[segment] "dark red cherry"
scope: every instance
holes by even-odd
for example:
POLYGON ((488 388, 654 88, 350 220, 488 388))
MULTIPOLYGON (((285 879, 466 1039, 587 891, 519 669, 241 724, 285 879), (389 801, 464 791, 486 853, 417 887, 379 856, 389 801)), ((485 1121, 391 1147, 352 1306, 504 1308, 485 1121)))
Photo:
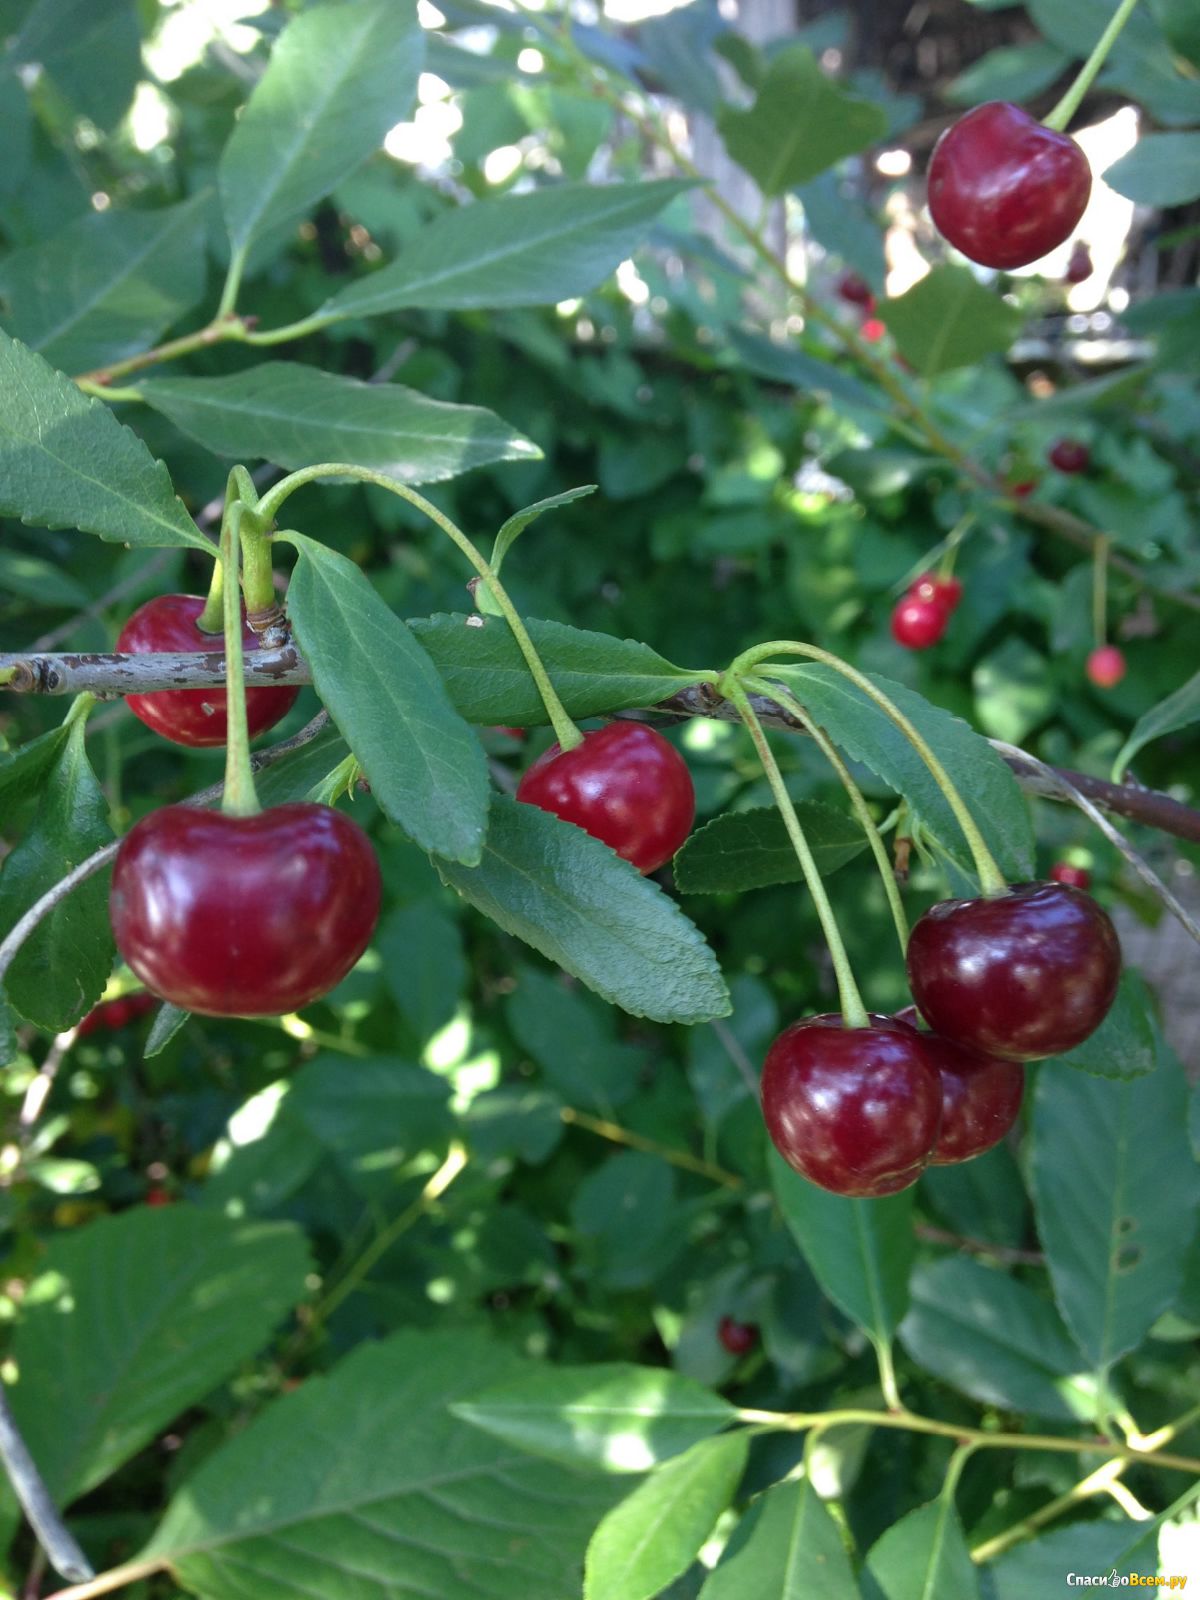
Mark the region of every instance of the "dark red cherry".
POLYGON ((940 902, 923 915, 912 929, 907 958, 910 985, 917 1005, 933 1031, 976 1051, 1015 1060, 1031 1060, 1062 1054, 1082 1043, 1101 1023, 1114 1000, 1121 968, 1121 949, 1111 921, 1095 900, 1075 888, 1052 882, 1019 884, 997 897, 940 902))
POLYGON ((908 593, 909 597, 931 602, 940 607, 949 616, 959 605, 963 592, 963 584, 959 579, 952 577, 946 578, 925 576, 919 579, 910 586, 908 593))
POLYGON ((154 993, 187 1010, 212 1015, 266 1016, 295 1011, 331 990, 351 969, 371 939, 380 906, 380 875, 373 848, 355 821, 328 806, 293 802, 244 818, 177 804, 152 813, 135 825, 121 842, 114 865, 109 914, 119 951, 134 972, 154 993))
POLYGON ((1013 484, 1009 492, 1015 499, 1026 499, 1037 489, 1037 480, 1025 480, 1013 484))
POLYGON ((1085 242, 1081 240, 1074 244, 1064 276, 1066 281, 1073 285, 1082 283, 1092 276, 1094 268, 1089 248, 1085 242))
POLYGON ((922 1035, 890 1018, 872 1015, 869 1028, 847 1028, 841 1015, 820 1015, 792 1025, 777 1037, 766 1056, 761 1083, 762 1108, 768 1132, 782 1159, 811 1182, 841 1195, 871 1197, 895 1193, 913 1183, 929 1160, 940 1130, 941 1083, 925 1049, 922 1035))
POLYGON ((896 641, 907 649, 923 650, 937 643, 943 636, 950 616, 942 604, 935 600, 909 595, 900 600, 892 612, 891 631, 896 641))
POLYGON ((926 1048, 940 1075, 942 1090, 942 1124, 929 1164, 944 1165, 970 1160, 992 1148, 1010 1131, 1020 1111, 1025 1083, 1025 1068, 1021 1063, 990 1056, 961 1046, 935 1033, 923 1034, 926 1048))
POLYGON ((735 1356, 747 1355, 757 1344, 759 1335, 758 1328, 752 1324, 742 1323, 727 1315, 721 1318, 718 1327, 718 1339, 728 1353, 735 1356))
POLYGON ((1037 260, 1070 238, 1088 202, 1092 182, 1088 160, 1079 145, 1067 135, 1045 128, 1020 108, 1008 102, 988 102, 967 113, 942 134, 931 157, 927 178, 929 208, 936 227, 952 245, 974 262, 1009 271, 1037 260))
POLYGON ((696 797, 685 760, 661 734, 640 723, 615 721, 586 734, 581 745, 564 753, 556 742, 524 773, 517 790, 517 799, 554 814, 607 844, 644 874, 656 870, 673 856, 687 837, 694 819, 696 797))
POLYGON ((875 296, 868 282, 861 275, 851 270, 843 273, 837 284, 837 292, 840 298, 850 304, 862 307, 868 312, 873 311, 876 303, 875 296))
POLYGON ((84 1037, 96 1031, 116 1031, 135 1021, 154 1007, 156 998, 142 991, 99 1004, 90 1011, 77 1026, 76 1038, 84 1037))
POLYGON ((1050 878, 1054 881, 1085 891, 1090 889, 1092 880, 1089 870, 1061 860, 1051 868, 1050 878))
MULTIPOLYGON (((157 596, 139 607, 127 620, 116 643, 122 653, 185 652, 201 651, 224 655, 224 636, 201 631, 196 623, 206 603, 200 596, 172 594, 157 596)), ((221 689, 192 689, 126 696, 126 703, 140 720, 170 741, 192 747, 221 746, 227 741, 226 693, 221 689)), ((247 720, 251 739, 274 725, 290 710, 300 692, 298 685, 274 687, 250 687, 246 693, 247 720)), ((259 649, 259 639, 243 620, 243 643, 247 650, 259 649)))
POLYGON ((145 1194, 143 1203, 150 1207, 161 1207, 168 1206, 174 1203, 172 1195, 164 1188, 157 1186, 153 1186, 148 1188, 145 1194))
POLYGON ((1061 473, 1069 475, 1081 474, 1087 470, 1090 464, 1090 451, 1086 445, 1078 441, 1063 438, 1055 442, 1047 452, 1047 458, 1052 466, 1061 473))
POLYGON ((1110 644, 1093 650, 1088 656, 1086 664, 1086 674, 1090 681, 1098 687, 1106 689, 1113 687, 1123 679, 1127 670, 1125 657, 1120 649, 1110 644))

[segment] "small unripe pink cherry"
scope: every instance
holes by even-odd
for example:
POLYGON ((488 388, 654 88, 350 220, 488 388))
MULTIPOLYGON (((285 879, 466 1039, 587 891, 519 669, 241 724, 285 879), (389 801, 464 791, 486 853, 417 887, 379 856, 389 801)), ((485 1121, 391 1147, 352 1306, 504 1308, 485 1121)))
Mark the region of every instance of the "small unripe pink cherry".
POLYGON ((1098 687, 1107 689, 1113 687, 1121 681, 1126 673, 1126 661, 1120 649, 1112 645, 1105 645, 1093 650, 1087 658, 1086 671, 1089 680, 1098 687))

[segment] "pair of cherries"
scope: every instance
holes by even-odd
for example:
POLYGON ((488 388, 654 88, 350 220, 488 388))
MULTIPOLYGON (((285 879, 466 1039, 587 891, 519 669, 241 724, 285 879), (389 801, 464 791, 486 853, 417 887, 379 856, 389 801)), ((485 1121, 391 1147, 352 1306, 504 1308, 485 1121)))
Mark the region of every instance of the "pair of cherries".
POLYGON ((1122 960, 1112 921, 1090 896, 1067 883, 1022 883, 993 898, 941 901, 916 922, 908 945, 907 968, 916 1007, 894 1017, 872 1016, 867 1027, 849 1029, 839 1015, 816 1016, 794 1024, 776 1038, 765 1060, 761 1088, 764 1117, 770 1137, 785 1161, 813 1183, 843 1196, 878 1197, 904 1190, 927 1166, 965 1161, 993 1147, 1014 1124, 1022 1098, 1025 1062, 1066 1053, 1087 1039, 1103 1021, 1115 997, 1122 960), (932 1031, 918 1028, 918 1011, 932 1031))
POLYGON ((921 650, 929 648, 940 641, 962 597, 963 584, 953 577, 935 578, 925 576, 914 582, 892 611, 891 630, 896 642, 911 650, 921 650))

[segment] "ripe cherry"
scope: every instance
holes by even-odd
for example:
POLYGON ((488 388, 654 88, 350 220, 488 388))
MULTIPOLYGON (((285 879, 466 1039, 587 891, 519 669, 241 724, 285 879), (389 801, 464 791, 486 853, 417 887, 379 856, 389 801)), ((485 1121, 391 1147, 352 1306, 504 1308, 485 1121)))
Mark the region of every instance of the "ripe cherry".
POLYGON ((907 649, 923 650, 937 643, 945 632, 950 615, 943 605, 934 599, 908 595, 899 601, 892 613, 891 630, 896 641, 907 649))
POLYGON ((1020 500, 1027 498, 1037 489, 1037 480, 1023 480, 1012 485, 1009 491, 1013 497, 1020 500))
POLYGON ((963 583, 955 577, 942 578, 925 576, 919 579, 910 586, 908 596, 931 602, 941 607, 948 616, 954 612, 961 600, 963 593, 963 583))
POLYGON ((1091 172, 1085 153, 1072 138, 1042 126, 1020 108, 1008 102, 990 102, 973 109, 941 134, 930 161, 927 180, 929 207, 935 226, 952 245, 974 262, 1008 271, 1036 261, 1070 237, 1085 210, 1091 189, 1091 172))
POLYGON ((872 1016, 868 1028, 848 1028, 840 1015, 820 1015, 792 1025, 777 1037, 766 1056, 761 1083, 762 1108, 768 1132, 782 1159, 811 1182, 841 1195, 870 1197, 895 1193, 913 1183, 929 1160, 940 1130, 941 1084, 919 1033, 889 1017, 872 1016))
POLYGON ((1106 689, 1112 688, 1124 678, 1127 668, 1125 657, 1118 647, 1111 645, 1095 648, 1088 656, 1085 669, 1088 678, 1095 686, 1106 689))
POLYGON ((1051 868, 1050 877, 1053 881, 1085 891, 1090 889, 1092 879, 1089 871, 1065 861, 1059 861, 1051 868))
POLYGON ((758 1328, 752 1324, 742 1323, 727 1315, 721 1318, 718 1327, 718 1337, 721 1344, 728 1353, 735 1356, 747 1355, 757 1345, 759 1334, 758 1328))
MULTIPOLYGON (((136 654, 159 652, 206 652, 224 655, 224 636, 202 631, 196 624, 206 602, 200 596, 173 594, 156 596, 137 609, 127 620, 117 640, 118 651, 136 654)), ((193 747, 221 746, 227 741, 226 691, 218 689, 187 689, 126 696, 126 703, 138 718, 171 742, 193 747)), ((300 692, 298 686, 282 685, 278 687, 250 687, 246 692, 247 721, 251 739, 277 723, 290 709, 300 692)), ((243 642, 246 649, 259 649, 259 637, 243 621, 243 642)))
POLYGON ((380 874, 372 846, 356 822, 328 806, 293 802, 250 816, 232 816, 183 805, 170 806, 145 816, 123 839, 115 859, 109 913, 118 949, 131 968, 153 992, 187 1010, 213 1015, 268 1016, 295 1011, 332 989, 351 969, 370 941, 380 906, 380 874))
POLYGON ((672 857, 686 839, 695 817, 695 797, 691 777, 684 759, 662 735, 641 723, 614 721, 585 735, 582 744, 564 753, 555 742, 524 774, 517 789, 517 799, 548 811, 601 840, 644 874, 655 870, 672 857))
POLYGON ((143 992, 139 992, 99 1004, 90 1011, 77 1026, 76 1037, 81 1038, 97 1031, 117 1031, 135 1021, 153 1008, 156 1002, 154 996, 143 992))
POLYGON ((1086 242, 1079 240, 1074 244, 1064 276, 1066 281, 1073 285, 1082 283, 1092 276, 1094 268, 1089 248, 1086 242))
POLYGON ((862 307, 868 312, 874 311, 876 301, 875 296, 870 286, 862 276, 851 270, 846 270, 838 281, 837 290, 839 297, 847 303, 862 307))
MULTIPOLYGON (((941 1078, 943 1120, 929 1165, 946 1165, 965 1161, 983 1153, 999 1142, 1014 1124, 1022 1102, 1026 1071, 1020 1063, 989 1056, 964 1048, 935 1033, 921 1030, 922 1041, 941 1078)), ((896 1020, 917 1029, 919 1016, 914 1006, 897 1013, 896 1020)))
POLYGON ((1081 442, 1065 438, 1057 441, 1048 449, 1047 458, 1052 466, 1061 473, 1068 475, 1076 475, 1085 472, 1090 464, 1090 452, 1087 446, 1081 442))
POLYGON ((918 1007, 935 1032, 976 1051, 1015 1060, 1031 1060, 1062 1054, 1082 1043, 1100 1025, 1114 1000, 1121 968, 1121 951, 1114 927, 1102 908, 1089 896, 1072 887, 1054 882, 1020 884, 993 898, 942 901, 923 915, 912 930, 907 957, 910 986, 918 1007))
POLYGON ((861 325, 860 332, 863 339, 869 343, 877 342, 883 338, 887 331, 887 325, 879 318, 872 316, 865 319, 861 325))
POLYGON ((152 1186, 147 1189, 143 1202, 146 1206, 153 1207, 170 1206, 173 1202, 173 1198, 167 1190, 158 1186, 152 1186))

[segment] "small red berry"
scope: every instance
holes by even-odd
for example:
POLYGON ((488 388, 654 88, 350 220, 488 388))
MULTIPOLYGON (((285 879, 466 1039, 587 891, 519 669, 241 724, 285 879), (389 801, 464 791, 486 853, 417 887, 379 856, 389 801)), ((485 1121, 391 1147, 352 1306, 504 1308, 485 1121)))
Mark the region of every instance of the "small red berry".
POLYGON ((1092 184, 1089 162, 1080 146, 1067 135, 1046 128, 1010 102, 990 102, 972 109, 943 133, 934 150, 928 169, 928 202, 934 223, 943 236, 969 259, 991 268, 1011 270, 1038 260, 1071 236, 1087 204, 1092 184))
POLYGON ((1067 282, 1074 285, 1085 281, 1092 276, 1094 268, 1089 248, 1085 241, 1078 240, 1073 247, 1064 276, 1067 282))
POLYGON ((840 298, 850 304, 862 307, 868 312, 874 311, 876 301, 875 296, 870 286, 862 276, 849 269, 840 278, 837 285, 837 292, 840 298))
POLYGON ((936 600, 907 596, 894 607, 891 622, 891 631, 896 641, 907 649, 921 650, 931 647, 942 638, 949 620, 948 612, 936 600))
POLYGON ((1026 499, 1037 489, 1037 480, 1023 480, 1012 485, 1009 491, 1012 496, 1017 499, 1026 499))
POLYGON ((1124 678, 1127 668, 1125 657, 1118 647, 1111 645, 1106 645, 1093 650, 1088 656, 1086 664, 1086 675, 1095 686, 1105 689, 1112 688, 1124 678))
POLYGON ((939 606, 948 616, 954 612, 961 600, 963 592, 963 586, 960 580, 953 577, 945 578, 925 576, 910 586, 908 593, 909 597, 927 601, 939 606))
POLYGON ((862 324, 860 331, 863 339, 870 343, 877 342, 883 338, 887 331, 886 324, 881 320, 873 316, 865 319, 862 324))
POLYGON ((721 1318, 718 1327, 718 1336, 721 1344, 728 1353, 735 1356, 742 1356, 748 1354, 758 1342, 759 1333, 756 1325, 739 1322, 727 1315, 721 1318))
POLYGON ((156 1003, 154 996, 144 992, 139 992, 99 1004, 90 1011, 77 1026, 76 1038, 84 1037, 98 1030, 115 1031, 138 1019, 152 1009, 156 1003))
POLYGON ((144 1204, 151 1207, 161 1207, 173 1204, 173 1198, 168 1191, 160 1187, 155 1186, 147 1189, 144 1198, 144 1204))
POLYGON ((1085 472, 1090 464, 1090 452, 1087 446, 1081 442, 1069 439, 1059 439, 1048 449, 1047 458, 1051 465, 1059 472, 1068 475, 1076 475, 1085 472))
MULTIPOLYGON (((224 655, 224 636, 204 632, 196 624, 206 602, 199 596, 173 594, 156 596, 132 613, 117 638, 119 652, 137 654, 160 652, 205 652, 224 655)), ((227 735, 226 693, 219 689, 185 689, 126 696, 126 705, 142 722, 170 741, 190 747, 223 746, 227 735)), ((288 712, 298 696, 299 686, 253 687, 246 690, 247 721, 251 739, 274 725, 288 712)), ((243 617, 243 645, 248 650, 258 649, 260 641, 243 617)))
POLYGON ((1050 878, 1054 881, 1085 891, 1090 890, 1092 879, 1088 870, 1060 860, 1051 868, 1050 878))
POLYGON ((695 817, 695 796, 690 773, 681 755, 661 734, 641 723, 615 721, 585 735, 582 744, 564 753, 555 742, 524 774, 517 789, 517 799, 546 810, 601 840, 644 874, 652 872, 669 860, 684 843, 695 817))

